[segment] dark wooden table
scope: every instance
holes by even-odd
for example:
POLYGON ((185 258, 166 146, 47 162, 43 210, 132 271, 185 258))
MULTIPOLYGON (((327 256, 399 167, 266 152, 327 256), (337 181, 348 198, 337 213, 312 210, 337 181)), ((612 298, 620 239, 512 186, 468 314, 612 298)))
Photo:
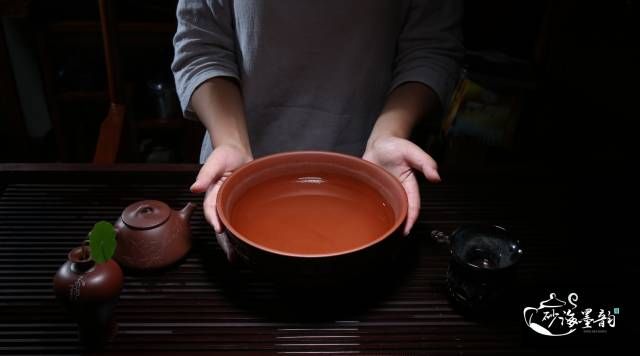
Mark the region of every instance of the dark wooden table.
MULTIPOLYGON (((577 174, 547 175, 528 169, 500 169, 485 171, 443 172, 444 182, 437 185, 422 184, 422 211, 403 258, 377 281, 377 287, 346 304, 329 306, 288 298, 270 282, 244 266, 229 267, 199 209, 191 219, 195 243, 187 259, 171 270, 149 275, 128 274, 116 314, 120 331, 104 353, 179 354, 224 352, 241 355, 283 353, 456 354, 612 352, 620 349, 632 334, 638 335, 637 321, 631 317, 637 302, 633 289, 638 277, 637 251, 625 242, 637 236, 620 236, 626 229, 619 220, 627 218, 611 196, 621 192, 620 186, 604 179, 577 174), (445 293, 445 277, 448 261, 448 249, 428 239, 431 229, 450 231, 463 223, 491 223, 504 225, 523 243, 526 254, 519 269, 516 289, 510 302, 488 317, 480 318, 465 315, 452 306, 445 293), (535 307, 553 291, 562 297, 573 291, 579 294, 581 307, 619 308, 615 327, 600 333, 577 332, 564 338, 540 336, 525 326, 521 311, 527 306, 535 307)), ((115 221, 124 206, 141 199, 160 199, 177 209, 189 201, 201 201, 187 190, 197 172, 198 166, 0 165, 0 354, 79 354, 75 325, 57 303, 52 292, 52 277, 70 249, 80 243, 97 220, 115 221)))

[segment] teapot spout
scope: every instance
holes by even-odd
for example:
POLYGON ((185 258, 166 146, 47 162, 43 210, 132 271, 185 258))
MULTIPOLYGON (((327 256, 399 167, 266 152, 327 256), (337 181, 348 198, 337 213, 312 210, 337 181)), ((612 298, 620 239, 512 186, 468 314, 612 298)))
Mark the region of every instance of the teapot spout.
POLYGON ((197 206, 196 204, 189 202, 188 202, 186 206, 181 210, 179 211, 179 215, 182 220, 187 221, 189 220, 193 212, 197 206))

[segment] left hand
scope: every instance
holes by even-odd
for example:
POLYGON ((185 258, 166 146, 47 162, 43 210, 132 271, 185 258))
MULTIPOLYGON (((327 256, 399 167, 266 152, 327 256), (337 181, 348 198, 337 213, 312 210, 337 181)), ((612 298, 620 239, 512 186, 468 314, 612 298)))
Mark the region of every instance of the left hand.
POLYGON ((385 136, 376 138, 368 143, 363 158, 384 168, 399 179, 403 186, 406 192, 408 200, 408 211, 407 220, 405 225, 404 234, 408 235, 418 216, 420 208, 420 195, 416 177, 413 169, 422 172, 428 181, 436 183, 441 180, 437 170, 437 163, 425 152, 418 146, 406 139, 393 136, 385 136))

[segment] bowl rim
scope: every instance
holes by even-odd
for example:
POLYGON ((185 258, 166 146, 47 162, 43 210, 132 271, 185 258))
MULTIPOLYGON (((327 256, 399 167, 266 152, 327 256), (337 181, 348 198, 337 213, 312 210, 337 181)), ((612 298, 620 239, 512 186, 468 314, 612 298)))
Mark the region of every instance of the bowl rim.
POLYGON ((224 181, 219 189, 216 201, 216 210, 218 217, 221 221, 224 228, 232 233, 235 237, 248 244, 260 250, 278 255, 301 258, 320 258, 340 256, 349 254, 364 250, 385 240, 400 228, 406 221, 408 213, 408 199, 404 188, 399 180, 385 169, 373 163, 358 157, 340 153, 327 151, 307 150, 298 150, 272 154, 261 157, 245 164, 231 173, 224 181), (376 239, 366 244, 347 250, 338 252, 314 254, 304 254, 287 252, 271 248, 257 243, 245 237, 234 229, 222 208, 222 193, 229 182, 235 180, 244 171, 255 165, 265 161, 291 156, 295 157, 313 155, 328 157, 333 157, 342 160, 348 160, 362 165, 366 165, 384 175, 389 176, 390 180, 397 190, 402 193, 400 211, 395 220, 393 225, 376 239))

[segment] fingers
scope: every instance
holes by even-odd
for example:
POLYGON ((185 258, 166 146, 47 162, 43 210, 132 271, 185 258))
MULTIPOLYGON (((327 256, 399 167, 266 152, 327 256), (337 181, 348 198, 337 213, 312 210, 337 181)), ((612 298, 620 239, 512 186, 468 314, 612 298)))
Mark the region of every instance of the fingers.
POLYGON ((402 183, 408 198, 408 211, 407 218, 404 230, 404 234, 405 236, 409 234, 418 217, 420 208, 420 195, 418 186, 417 181, 415 176, 412 172, 402 183))
POLYGON ((216 208, 217 204, 217 196, 221 185, 224 179, 221 179, 213 185, 210 185, 205 196, 203 204, 205 219, 213 226, 216 233, 218 234, 222 233, 222 226, 219 219, 216 208))
POLYGON ((438 171, 437 163, 425 152, 418 146, 408 141, 407 140, 405 147, 405 158, 412 168, 420 170, 424 175, 430 182, 436 183, 441 181, 438 171))
POLYGON ((196 193, 202 193, 206 191, 212 184, 218 180, 223 173, 224 167, 221 161, 221 155, 217 154, 215 149, 212 154, 210 154, 207 160, 200 170, 197 177, 195 181, 190 188, 191 192, 196 193))
MULTIPOLYGON (((428 181, 436 183, 441 181, 438 171, 437 163, 425 152, 418 146, 407 140, 404 151, 404 156, 407 163, 413 168, 421 171, 428 181)), ((408 202, 408 209, 407 220, 404 231, 405 235, 409 234, 418 217, 420 209, 420 193, 415 175, 412 173, 408 178, 403 181, 403 185, 407 194, 408 202)))
POLYGON ((206 192, 203 204, 205 218, 218 234, 222 232, 222 225, 217 214, 216 205, 217 195, 222 184, 231 172, 225 172, 226 166, 225 161, 225 152, 216 149, 208 158, 198 174, 196 180, 190 188, 192 192, 197 193, 206 192))

